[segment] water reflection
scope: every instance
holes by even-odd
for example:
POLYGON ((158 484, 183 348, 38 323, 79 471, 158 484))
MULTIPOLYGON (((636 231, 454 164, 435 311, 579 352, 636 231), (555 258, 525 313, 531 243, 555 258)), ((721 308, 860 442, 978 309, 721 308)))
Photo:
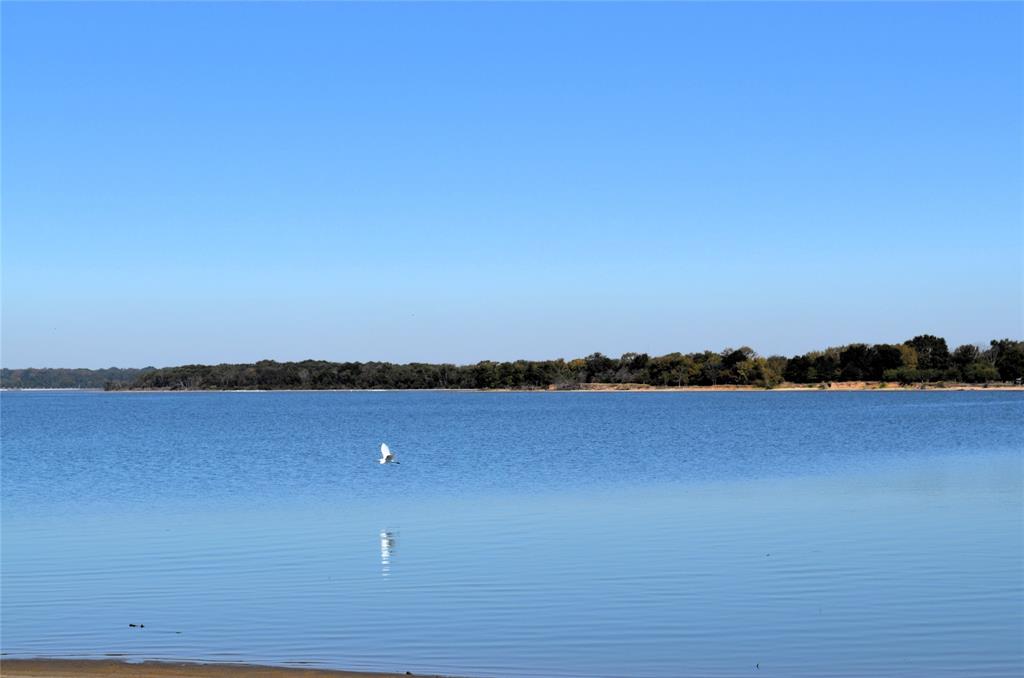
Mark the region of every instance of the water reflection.
POLYGON ((380 541, 381 575, 387 578, 390 574, 392 557, 395 546, 395 538, 394 533, 387 531, 381 531, 379 535, 380 541))
POLYGON ((83 656, 295 664, 315 660, 326 666, 369 670, 394 667, 432 674, 526 676, 788 676, 1023 676, 1024 648, 1023 394, 976 393, 494 394, 427 393, 81 394, 65 396, 2 393, 0 576, 1 647, 8 656, 83 656), (418 473, 385 473, 362 452, 374 444, 384 418, 394 440, 417 440, 418 473), (569 468, 552 462, 551 449, 573 449, 587 458, 569 468), (367 554, 376 528, 379 543, 378 580, 367 554), (395 560, 399 524, 406 531, 402 563, 395 560))

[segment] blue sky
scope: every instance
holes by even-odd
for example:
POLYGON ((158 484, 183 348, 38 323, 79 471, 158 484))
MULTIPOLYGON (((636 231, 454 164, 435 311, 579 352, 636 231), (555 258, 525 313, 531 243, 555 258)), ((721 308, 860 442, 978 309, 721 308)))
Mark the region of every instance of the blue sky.
POLYGON ((2 366, 132 366, 273 359, 469 361, 715 349, 746 344, 765 354, 798 352, 841 343, 899 341, 927 331, 956 344, 1022 334, 1024 247, 1024 4, 495 4, 9 3, 2 4, 2 366))

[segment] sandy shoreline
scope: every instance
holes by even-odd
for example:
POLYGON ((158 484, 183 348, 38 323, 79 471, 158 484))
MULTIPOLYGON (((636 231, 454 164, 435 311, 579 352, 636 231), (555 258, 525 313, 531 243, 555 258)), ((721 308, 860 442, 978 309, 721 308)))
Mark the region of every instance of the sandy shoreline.
POLYGON ((829 384, 795 384, 786 382, 772 388, 744 385, 696 386, 657 386, 638 384, 585 383, 569 388, 541 388, 451 389, 433 388, 411 389, 124 389, 108 391, 96 388, 55 388, 51 389, 35 388, 0 388, 0 392, 33 391, 81 391, 119 393, 311 393, 344 392, 428 392, 494 393, 498 392, 529 393, 616 392, 825 392, 835 391, 868 392, 882 391, 893 392, 930 391, 1024 391, 1024 386, 1003 383, 990 385, 961 383, 901 385, 897 383, 873 382, 833 382, 829 384))
POLYGON ((651 386, 639 384, 582 384, 578 390, 603 392, 608 391, 653 392, 778 392, 881 391, 902 392, 927 390, 942 391, 1024 391, 1024 385, 1001 384, 995 385, 950 383, 944 385, 932 384, 901 385, 897 383, 857 381, 859 382, 833 382, 829 384, 796 384, 786 382, 770 389, 754 386, 727 385, 713 386, 651 386))
POLYGON ((307 668, 274 667, 239 664, 216 664, 161 662, 128 663, 110 660, 17 659, 2 659, 0 663, 0 677, 7 678, 241 678, 245 677, 262 678, 395 678, 415 675, 425 678, 428 674, 361 672, 307 668))

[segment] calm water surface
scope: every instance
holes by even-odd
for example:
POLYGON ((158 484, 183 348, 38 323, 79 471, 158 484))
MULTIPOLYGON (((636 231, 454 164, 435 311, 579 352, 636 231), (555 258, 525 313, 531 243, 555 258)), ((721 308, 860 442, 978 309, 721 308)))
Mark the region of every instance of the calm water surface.
POLYGON ((1024 665, 1024 392, 805 393, 167 393, 5 392, 0 397, 2 436, 2 650, 5 655, 237 661, 488 676, 1020 676, 1024 665), (402 465, 382 467, 375 462, 380 441, 388 441, 402 465))

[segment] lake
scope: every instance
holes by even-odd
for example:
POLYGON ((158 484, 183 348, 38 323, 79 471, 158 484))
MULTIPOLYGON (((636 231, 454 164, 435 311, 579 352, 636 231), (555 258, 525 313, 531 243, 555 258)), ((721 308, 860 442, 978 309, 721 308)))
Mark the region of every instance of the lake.
POLYGON ((405 392, 105 393, 97 392, 4 392, 0 397, 2 441, 2 651, 6 657, 62 657, 226 661, 479 676, 1020 676, 1024 664, 1024 392, 945 392, 527 393, 405 392), (380 441, 388 442, 401 465, 381 466, 376 462, 380 441))

